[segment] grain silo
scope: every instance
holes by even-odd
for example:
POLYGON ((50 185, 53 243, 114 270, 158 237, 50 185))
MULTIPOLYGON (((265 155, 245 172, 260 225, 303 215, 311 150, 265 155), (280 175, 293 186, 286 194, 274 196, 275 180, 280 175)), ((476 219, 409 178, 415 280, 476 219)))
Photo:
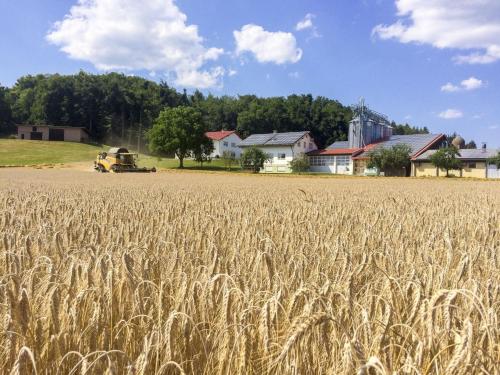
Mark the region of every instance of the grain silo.
POLYGON ((349 124, 349 133, 348 137, 349 147, 351 149, 364 147, 369 144, 390 138, 392 135, 392 128, 386 116, 369 109, 365 104, 364 99, 361 99, 358 104, 351 107, 354 113, 354 117, 349 124))

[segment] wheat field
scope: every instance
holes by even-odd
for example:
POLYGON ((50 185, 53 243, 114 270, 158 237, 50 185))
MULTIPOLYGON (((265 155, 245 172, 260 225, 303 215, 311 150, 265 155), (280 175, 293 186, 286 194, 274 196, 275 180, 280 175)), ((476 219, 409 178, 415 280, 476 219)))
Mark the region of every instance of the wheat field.
POLYGON ((154 175, 102 175, 79 171, 14 169, 0 171, 0 337, 0 374, 472 374, 500 374, 500 183, 494 182, 447 180, 279 177, 171 172, 154 175))

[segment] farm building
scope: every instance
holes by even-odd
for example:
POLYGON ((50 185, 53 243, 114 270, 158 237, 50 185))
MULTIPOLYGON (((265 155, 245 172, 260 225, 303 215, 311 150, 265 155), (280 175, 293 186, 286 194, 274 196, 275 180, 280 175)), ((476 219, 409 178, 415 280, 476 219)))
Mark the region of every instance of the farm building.
POLYGON ((89 141, 89 133, 85 128, 81 127, 54 126, 50 125, 17 125, 18 133, 18 139, 33 140, 56 141, 85 142, 89 141))
POLYGON ((250 136, 239 143, 239 147, 243 149, 250 147, 257 147, 261 149, 266 153, 270 155, 270 160, 265 163, 262 172, 267 173, 291 173, 290 162, 299 155, 304 154, 317 149, 315 142, 308 131, 280 133, 276 132, 265 134, 255 134, 250 136))
MULTIPOLYGON (((437 149, 443 146, 447 140, 444 134, 415 134, 411 135, 393 135, 388 139, 365 146, 363 152, 357 155, 353 158, 355 163, 355 175, 366 175, 375 172, 368 169, 366 166, 370 157, 370 153, 382 148, 390 148, 394 146, 403 144, 410 147, 410 157, 413 158, 431 149, 437 149)), ((411 175, 411 170, 406 171, 393 171, 391 175, 411 175)))
MULTIPOLYGON (((308 153, 311 167, 311 171, 317 172, 352 175, 368 175, 377 173, 367 168, 367 163, 370 157, 370 153, 378 149, 391 147, 403 144, 408 145, 411 149, 411 157, 416 157, 427 150, 438 148, 445 142, 445 135, 438 134, 393 135, 391 126, 386 116, 368 109, 363 100, 359 104, 352 107, 355 115, 349 126, 348 141, 336 142, 324 150, 318 150, 308 153)), ((410 171, 393 171, 394 175, 410 175, 410 171)))
POLYGON ((214 149, 210 156, 213 158, 217 158, 222 157, 224 152, 227 151, 231 153, 235 158, 239 158, 241 154, 241 149, 237 145, 241 142, 241 138, 237 135, 235 131, 230 131, 223 130, 210 132, 205 133, 206 137, 212 140, 214 149))
POLYGON ((354 170, 354 162, 353 157, 363 152, 363 148, 350 148, 348 141, 340 141, 334 143, 324 150, 316 150, 308 153, 311 171, 316 172, 339 174, 352 175, 354 170))
MULTIPOLYGON (((448 172, 450 176, 463 177, 488 178, 500 178, 500 170, 495 166, 497 165, 488 164, 488 159, 495 156, 500 152, 499 150, 487 149, 485 147, 481 149, 459 149, 460 155, 456 157, 462 162, 462 169, 448 172)), ((437 150, 428 150, 412 159, 412 176, 418 177, 433 176, 446 176, 446 171, 435 167, 431 162, 430 158, 437 150)))

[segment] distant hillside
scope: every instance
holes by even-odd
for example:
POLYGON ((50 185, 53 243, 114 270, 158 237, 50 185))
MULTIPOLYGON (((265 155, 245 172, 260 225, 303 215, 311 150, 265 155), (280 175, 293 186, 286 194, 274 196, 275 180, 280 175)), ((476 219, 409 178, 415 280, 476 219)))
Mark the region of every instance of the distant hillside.
MULTIPOLYGON (((91 168, 98 153, 109 150, 109 146, 104 145, 100 147, 81 143, 67 142, 17 140, 15 139, 0 139, 0 167, 5 166, 32 166, 74 163, 85 162, 91 168)), ((161 169, 172 169, 178 167, 178 160, 165 158, 160 159, 149 155, 140 154, 137 164, 142 167, 155 167, 161 169)), ((226 170, 223 161, 219 159, 215 159, 210 163, 205 163, 203 168, 196 162, 192 160, 186 160, 185 165, 186 169, 226 170)), ((232 170, 240 170, 239 166, 234 165, 232 170)), ((130 149, 131 153, 136 151, 130 149)))
POLYGON ((24 140, 0 139, 0 166, 18 166, 48 164, 57 164, 77 162, 88 161, 90 166, 97 154, 106 148, 81 143, 65 142, 32 141, 24 140))

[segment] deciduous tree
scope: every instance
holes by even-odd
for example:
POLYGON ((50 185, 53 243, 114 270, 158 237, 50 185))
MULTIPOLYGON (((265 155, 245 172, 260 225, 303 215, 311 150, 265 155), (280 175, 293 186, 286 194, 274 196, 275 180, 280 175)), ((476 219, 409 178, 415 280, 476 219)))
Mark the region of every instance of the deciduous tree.
POLYGON ((302 153, 296 157, 291 161, 290 166, 293 172, 296 173, 300 173, 298 174, 305 172, 309 170, 310 166, 309 158, 304 154, 302 153))
POLYGON ((459 151, 456 147, 452 146, 451 147, 443 148, 438 150, 430 156, 430 160, 434 166, 440 169, 446 169, 446 176, 449 177, 449 170, 457 170, 461 169, 462 164, 460 160, 456 157, 461 155, 459 151))
POLYGON ((370 168, 377 168, 378 173, 383 172, 386 174, 393 174, 400 175, 400 171, 404 170, 405 176, 411 163, 410 159, 411 149, 407 144, 399 144, 389 148, 383 148, 375 150, 370 153, 370 157, 367 166, 370 168))
POLYGON ((255 173, 259 172, 261 168, 263 168, 264 163, 270 159, 271 159, 271 156, 260 149, 256 147, 250 147, 245 149, 242 155, 240 160, 242 168, 251 170, 255 173))
POLYGON ((160 155, 170 155, 175 154, 179 160, 179 168, 184 168, 184 159, 194 151, 198 152, 204 147, 208 147, 211 142, 205 135, 207 128, 200 111, 194 108, 181 106, 174 108, 167 108, 162 111, 147 134, 149 142, 149 149, 154 153, 160 155))

